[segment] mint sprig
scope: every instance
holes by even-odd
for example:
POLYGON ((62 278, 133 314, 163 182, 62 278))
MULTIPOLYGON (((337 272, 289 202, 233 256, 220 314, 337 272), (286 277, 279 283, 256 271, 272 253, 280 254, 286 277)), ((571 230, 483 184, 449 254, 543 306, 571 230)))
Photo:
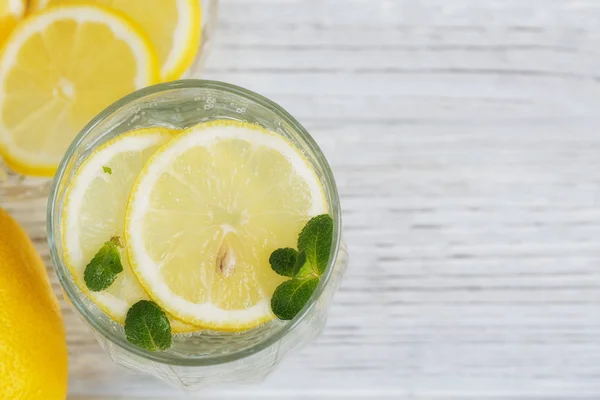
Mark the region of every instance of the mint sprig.
POLYGON ((318 276, 312 264, 308 262, 307 257, 305 251, 300 251, 298 255, 294 268, 294 272, 292 276, 300 279, 305 278, 311 275, 318 276))
POLYGON ((292 279, 282 283, 276 288, 272 299, 278 299, 271 303, 273 313, 281 320, 292 320, 304 306, 311 297, 319 282, 319 277, 314 276, 304 279, 292 279))
POLYGON ((271 255, 269 259, 270 264, 272 269, 278 274, 283 276, 292 277, 294 276, 294 268, 296 264, 298 253, 295 249, 291 248, 281 248, 274 251, 271 255))
POLYGON ((146 300, 140 300, 129 309, 125 320, 125 328, 126 339, 133 344, 150 351, 167 350, 172 344, 171 327, 169 320, 166 314, 156 303, 146 300))
POLYGON ((122 247, 119 237, 115 236, 104 244, 86 267, 84 273, 84 280, 89 290, 96 292, 107 289, 116 279, 118 274, 123 271, 120 254, 118 247, 122 247))
POLYGON ((329 214, 323 214, 310 219, 299 235, 297 244, 298 252, 293 249, 278 249, 273 252, 270 258, 271 265, 274 271, 281 275, 293 277, 279 285, 274 292, 271 301, 271 307, 274 314, 281 320, 289 320, 294 318, 308 301, 314 292, 328 264, 333 236, 333 220, 329 214), (296 256, 292 264, 292 255, 296 256))
POLYGON ((323 274, 327 266, 330 254, 331 245, 333 230, 333 220, 329 214, 323 214, 313 218, 308 222, 299 235, 297 245, 299 251, 306 251, 307 261, 317 269, 319 276, 323 274))

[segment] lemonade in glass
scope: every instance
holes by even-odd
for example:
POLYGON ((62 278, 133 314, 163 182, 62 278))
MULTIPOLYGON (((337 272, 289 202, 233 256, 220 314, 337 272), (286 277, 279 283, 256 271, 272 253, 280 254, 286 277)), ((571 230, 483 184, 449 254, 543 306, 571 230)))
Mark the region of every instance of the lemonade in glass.
POLYGON ((347 265, 347 254, 341 238, 341 213, 336 185, 328 163, 315 142, 301 125, 281 107, 256 93, 228 84, 214 81, 184 80, 150 87, 136 92, 115 103, 91 121, 70 146, 55 176, 48 205, 48 232, 52 260, 66 295, 90 326, 98 340, 116 362, 192 390, 216 383, 256 381, 267 375, 287 351, 311 341, 323 328, 331 298, 347 265))

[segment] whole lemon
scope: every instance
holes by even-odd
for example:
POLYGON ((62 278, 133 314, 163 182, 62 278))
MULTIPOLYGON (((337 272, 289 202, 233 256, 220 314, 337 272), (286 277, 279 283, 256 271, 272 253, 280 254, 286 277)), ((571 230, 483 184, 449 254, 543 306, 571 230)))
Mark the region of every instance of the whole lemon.
POLYGON ((26 400, 33 399, 48 400, 65 399, 67 390, 67 353, 64 327, 57 300, 53 293, 44 265, 29 238, 17 223, 4 211, 0 208, 0 400, 26 400))

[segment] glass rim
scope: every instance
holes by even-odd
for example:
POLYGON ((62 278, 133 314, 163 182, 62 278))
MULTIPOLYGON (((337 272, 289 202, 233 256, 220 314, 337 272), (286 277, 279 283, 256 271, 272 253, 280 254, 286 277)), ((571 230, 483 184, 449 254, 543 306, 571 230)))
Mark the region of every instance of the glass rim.
POLYGON ((68 148, 60 163, 52 183, 48 199, 46 224, 51 261, 64 292, 72 304, 94 330, 119 347, 140 357, 163 364, 181 366, 207 366, 227 363, 242 359, 264 350, 275 344, 286 336, 306 318, 322 296, 332 276, 341 244, 341 230, 342 226, 339 196, 333 173, 327 160, 317 144, 305 128, 290 114, 278 104, 259 94, 235 85, 213 80, 186 79, 149 86, 131 93, 106 108, 90 121, 79 133, 68 148), (293 320, 287 321, 283 327, 266 339, 248 348, 224 355, 202 355, 183 358, 163 352, 151 352, 132 344, 89 314, 78 291, 77 285, 71 281, 71 273, 61 260, 56 247, 55 233, 60 227, 55 228, 56 218, 54 208, 58 195, 59 183, 61 183, 67 167, 75 151, 81 144, 84 139, 95 127, 130 103, 150 95, 173 90, 194 88, 214 90, 243 97, 269 110, 291 126, 294 132, 306 142, 317 163, 322 169, 330 200, 329 211, 333 219, 333 237, 328 266, 315 291, 308 302, 293 320))

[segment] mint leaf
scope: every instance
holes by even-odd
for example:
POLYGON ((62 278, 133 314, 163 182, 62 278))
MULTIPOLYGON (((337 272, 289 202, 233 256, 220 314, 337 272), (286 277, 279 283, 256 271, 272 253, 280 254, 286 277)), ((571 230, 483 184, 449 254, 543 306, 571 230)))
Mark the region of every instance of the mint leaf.
POLYGON ((102 168, 104 173, 106 173, 110 175, 111 173, 112 175, 112 170, 111 168, 107 166, 103 166, 102 168))
POLYGON ((333 235, 333 220, 329 214, 322 214, 311 219, 299 234, 297 246, 299 252, 304 251, 306 252, 307 261, 315 267, 319 277, 323 274, 327 266, 329 259, 333 235))
POLYGON ((121 263, 120 253, 118 247, 121 247, 120 241, 118 237, 114 237, 104 244, 86 267, 84 273, 84 280, 89 290, 96 292, 101 291, 108 288, 115 280, 118 274, 123 271, 123 267, 121 263))
POLYGON ((296 263, 294 267, 294 277, 299 279, 303 279, 308 277, 312 275, 317 277, 319 276, 315 269, 311 263, 307 262, 307 259, 305 251, 301 251, 298 255, 296 263))
POLYGON ((127 340, 132 344, 151 351, 164 350, 168 349, 172 344, 171 326, 166 314, 156 303, 146 300, 140 300, 129 309, 125 321, 125 332, 127 340))
POLYGON ((271 300, 271 307, 274 314, 281 320, 288 320, 293 319, 304 306, 311 297, 319 283, 319 278, 314 276, 306 279, 292 279, 282 283, 276 289, 271 300))
POLYGON ((298 254, 297 250, 290 248, 281 248, 274 251, 271 255, 269 259, 270 264, 272 269, 278 274, 283 276, 294 277, 294 268, 298 254))
POLYGON ((274 314, 281 320, 288 320, 293 319, 309 300, 319 283, 321 277, 328 265, 333 237, 333 220, 329 214, 323 214, 310 219, 298 236, 297 251, 290 248, 278 249, 271 254, 269 261, 273 270, 282 276, 290 276, 294 278, 279 285, 274 292, 271 301, 271 307, 274 314))

